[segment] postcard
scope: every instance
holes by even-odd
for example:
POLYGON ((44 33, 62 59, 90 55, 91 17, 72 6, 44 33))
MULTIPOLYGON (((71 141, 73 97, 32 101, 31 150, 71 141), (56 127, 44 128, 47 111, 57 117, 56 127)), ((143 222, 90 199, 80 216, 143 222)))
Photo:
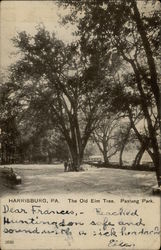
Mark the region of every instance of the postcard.
POLYGON ((160 206, 161 183, 160 114, 160 35, 161 5, 159 0, 120 0, 40 1, 16 1, 2 0, 1 5, 0 51, 1 66, 0 103, 0 250, 23 250, 97 249, 159 250, 161 245, 160 206))

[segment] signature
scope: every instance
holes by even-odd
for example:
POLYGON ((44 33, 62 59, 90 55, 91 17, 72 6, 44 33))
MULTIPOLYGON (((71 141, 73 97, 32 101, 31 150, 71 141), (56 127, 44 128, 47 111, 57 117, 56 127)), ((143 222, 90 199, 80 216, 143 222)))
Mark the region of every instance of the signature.
POLYGON ((126 248, 133 247, 136 245, 134 243, 130 243, 132 244, 125 242, 114 239, 111 239, 108 244, 108 247, 123 247, 126 248))

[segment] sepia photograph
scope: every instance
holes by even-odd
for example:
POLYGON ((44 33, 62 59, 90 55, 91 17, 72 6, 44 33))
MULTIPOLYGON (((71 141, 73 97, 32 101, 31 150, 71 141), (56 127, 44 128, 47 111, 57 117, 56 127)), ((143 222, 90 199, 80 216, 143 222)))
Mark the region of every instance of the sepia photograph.
POLYGON ((161 149, 160 145, 161 111, 160 91, 161 81, 161 63, 160 59, 161 47, 161 4, 159 0, 99 0, 19 1, 1 0, 0 41, 1 76, 0 87, 0 206, 0 250, 24 250, 39 249, 43 250, 78 249, 140 249, 158 250, 160 246, 160 205, 161 183, 161 149))
POLYGON ((0 103, 0 196, 11 194, 90 193, 102 193, 116 196, 125 195, 129 196, 134 195, 146 196, 160 194, 161 178, 160 151, 160 138, 159 134, 160 122, 160 60, 159 56, 160 48, 160 29, 161 7, 159 1, 121 1, 88 0, 90 1, 1 1, 1 68, 0 103))

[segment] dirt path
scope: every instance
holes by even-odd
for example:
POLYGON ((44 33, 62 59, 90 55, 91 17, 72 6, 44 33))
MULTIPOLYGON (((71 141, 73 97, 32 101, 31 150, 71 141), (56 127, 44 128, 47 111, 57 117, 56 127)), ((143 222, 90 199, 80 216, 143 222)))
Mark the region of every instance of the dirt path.
POLYGON ((124 195, 128 196, 135 195, 141 196, 146 195, 150 195, 152 191, 152 186, 157 185, 156 177, 154 172, 133 171, 128 170, 112 169, 89 167, 91 166, 85 166, 86 171, 82 172, 64 172, 63 165, 12 165, 13 169, 22 176, 22 185, 15 187, 11 186, 7 186, 4 180, 0 179, 0 196, 10 194, 63 194, 74 193, 93 194, 102 193, 110 195, 124 195))

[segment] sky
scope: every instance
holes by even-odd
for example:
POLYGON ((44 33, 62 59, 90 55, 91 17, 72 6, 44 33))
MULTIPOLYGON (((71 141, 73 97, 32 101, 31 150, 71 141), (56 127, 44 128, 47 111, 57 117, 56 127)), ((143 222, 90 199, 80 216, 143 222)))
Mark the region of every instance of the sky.
MULTIPOLYGON (((2 70, 7 68, 10 64, 16 60, 16 56, 10 54, 16 51, 11 40, 15 36, 17 32, 22 31, 26 31, 31 34, 36 33, 36 26, 43 23, 48 30, 56 33, 57 38, 61 39, 65 42, 70 42, 75 39, 72 35, 72 33, 76 28, 71 26, 67 28, 59 24, 59 13, 63 16, 70 13, 68 9, 64 9, 58 7, 55 1, 3 1, 1 3, 1 10, 0 35, 1 39, 0 41, 1 55, 0 60, 1 58, 1 64, 2 70)), ((157 1, 155 2, 159 4, 159 0, 148 0, 146 4, 145 0, 138 0, 138 4, 139 6, 143 5, 149 7, 147 3, 157 1)), ((156 9, 158 7, 156 3, 156 9)), ((151 6, 149 4, 150 8, 151 10, 151 6)))
POLYGON ((22 31, 26 31, 31 34, 36 33, 36 26, 39 24, 44 24, 47 29, 51 32, 55 31, 57 38, 61 39, 65 42, 69 42, 73 40, 72 31, 74 31, 73 27, 68 28, 63 26, 59 24, 59 14, 64 15, 69 13, 69 9, 60 9, 55 2, 51 1, 1 1, 1 20, 0 29, 1 45, 0 43, 1 49, 1 63, 2 69, 6 69, 6 67, 16 60, 15 54, 11 56, 11 52, 16 52, 11 39, 15 36, 17 32, 22 31))

